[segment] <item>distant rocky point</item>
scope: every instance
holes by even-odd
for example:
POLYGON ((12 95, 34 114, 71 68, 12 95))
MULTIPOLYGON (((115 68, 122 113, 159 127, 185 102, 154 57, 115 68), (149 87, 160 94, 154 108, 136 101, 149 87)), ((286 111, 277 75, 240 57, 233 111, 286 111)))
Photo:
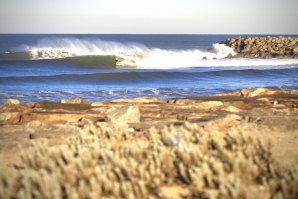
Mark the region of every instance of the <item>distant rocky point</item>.
POLYGON ((281 36, 277 37, 268 36, 266 37, 247 37, 229 38, 223 43, 228 46, 232 47, 237 54, 233 56, 231 54, 227 57, 230 58, 285 58, 298 58, 298 37, 285 37, 281 36))

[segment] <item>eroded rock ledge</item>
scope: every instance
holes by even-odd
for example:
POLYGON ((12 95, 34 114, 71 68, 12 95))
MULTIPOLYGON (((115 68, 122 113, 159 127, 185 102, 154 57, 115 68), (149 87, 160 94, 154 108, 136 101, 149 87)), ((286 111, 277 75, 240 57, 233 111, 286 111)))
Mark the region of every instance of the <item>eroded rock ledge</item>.
POLYGON ((257 89, 245 89, 235 92, 191 99, 163 99, 143 97, 132 99, 120 99, 107 102, 91 102, 77 98, 58 102, 43 102, 22 104, 17 100, 9 100, 0 107, 0 198, 26 198, 22 196, 39 196, 45 198, 159 198, 167 199, 178 198, 235 198, 297 198, 298 190, 298 171, 297 167, 298 157, 298 90, 287 91, 259 88, 257 89), (17 148, 18 144, 22 145, 21 162, 17 148), (267 144, 267 139, 271 139, 271 145, 267 144))
POLYGON ((229 38, 223 43, 228 46, 232 47, 237 54, 233 56, 229 54, 228 58, 298 58, 298 37, 282 37, 284 36, 274 37, 268 36, 266 37, 247 37, 229 38))
POLYGON ((256 89, 245 89, 235 92, 191 99, 163 99, 143 97, 132 99, 120 99, 107 102, 91 102, 77 98, 58 102, 43 102, 22 104, 17 100, 9 100, 0 107, 0 198, 25 198, 29 196, 40 198, 153 198, 169 199, 178 198, 242 198, 297 198, 298 192, 298 145, 298 90, 287 91, 260 88, 256 89), (17 146, 18 144, 22 145, 22 151, 17 146), (272 141, 269 146, 268 139, 272 141))

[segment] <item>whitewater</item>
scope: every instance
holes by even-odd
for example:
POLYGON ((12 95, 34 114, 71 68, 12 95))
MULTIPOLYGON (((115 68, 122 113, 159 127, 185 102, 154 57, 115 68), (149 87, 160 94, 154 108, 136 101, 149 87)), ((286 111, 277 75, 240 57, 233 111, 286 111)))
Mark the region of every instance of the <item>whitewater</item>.
POLYGON ((230 55, 236 55, 233 49, 223 44, 215 43, 208 49, 174 50, 176 49, 168 50, 157 48, 149 48, 144 45, 136 43, 129 43, 125 44, 119 42, 105 41, 98 39, 89 40, 87 39, 64 38, 60 39, 58 38, 54 39, 43 39, 35 46, 22 46, 23 50, 30 52, 32 59, 59 59, 71 57, 90 56, 116 56, 116 67, 133 67, 143 69, 166 69, 194 67, 238 66, 273 66, 298 64, 298 59, 223 59, 230 55))

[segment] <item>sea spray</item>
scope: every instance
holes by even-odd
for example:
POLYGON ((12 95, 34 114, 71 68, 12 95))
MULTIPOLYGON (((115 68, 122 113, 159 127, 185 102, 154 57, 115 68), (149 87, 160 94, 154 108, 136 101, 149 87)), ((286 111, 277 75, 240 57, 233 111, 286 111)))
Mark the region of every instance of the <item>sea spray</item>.
POLYGON ((71 61, 73 65, 97 67, 99 66, 96 62, 102 63, 102 62, 106 63, 104 56, 113 56, 115 60, 107 62, 114 64, 105 66, 100 63, 100 68, 104 67, 109 68, 113 67, 124 68, 151 69, 170 69, 196 67, 248 67, 271 66, 278 66, 285 65, 290 67, 293 65, 298 64, 298 59, 252 59, 238 58, 228 59, 227 56, 236 54, 232 48, 227 46, 224 44, 214 43, 210 49, 167 49, 148 47, 139 43, 125 43, 110 41, 105 41, 98 39, 59 38, 46 38, 40 40, 37 44, 33 45, 22 46, 18 49, 22 52, 0 53, 0 59, 10 59, 15 58, 19 60, 25 60, 29 59, 38 60, 54 60, 55 64, 59 61, 63 63, 71 61), (101 57, 95 59, 96 55, 101 57), (76 62, 79 58, 79 62, 77 65, 76 62), (75 59, 69 60, 69 58, 77 58, 75 59))
POLYGON ((215 43, 210 50, 203 50, 199 49, 189 50, 168 50, 157 48, 148 48, 141 44, 131 43, 125 44, 117 42, 107 41, 103 41, 98 39, 94 40, 70 39, 64 38, 66 39, 45 39, 39 42, 36 46, 32 47, 28 46, 27 49, 31 52, 33 59, 51 59, 77 56, 96 55, 113 55, 117 57, 117 66, 127 66, 145 68, 158 67, 158 68, 162 67, 166 68, 173 67, 190 67, 198 65, 201 60, 205 59, 209 60, 214 59, 222 59, 226 57, 230 54, 235 56, 235 53, 232 48, 225 46, 227 45, 215 43))

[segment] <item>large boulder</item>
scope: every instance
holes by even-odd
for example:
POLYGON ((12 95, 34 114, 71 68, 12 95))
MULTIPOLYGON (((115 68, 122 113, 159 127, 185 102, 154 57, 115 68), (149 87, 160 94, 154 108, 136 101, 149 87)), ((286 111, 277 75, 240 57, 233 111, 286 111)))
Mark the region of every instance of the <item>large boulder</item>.
POLYGON ((140 112, 139 108, 129 105, 130 106, 125 106, 118 108, 115 109, 115 108, 110 109, 106 112, 105 119, 107 122, 116 123, 139 123, 140 121, 140 112))

